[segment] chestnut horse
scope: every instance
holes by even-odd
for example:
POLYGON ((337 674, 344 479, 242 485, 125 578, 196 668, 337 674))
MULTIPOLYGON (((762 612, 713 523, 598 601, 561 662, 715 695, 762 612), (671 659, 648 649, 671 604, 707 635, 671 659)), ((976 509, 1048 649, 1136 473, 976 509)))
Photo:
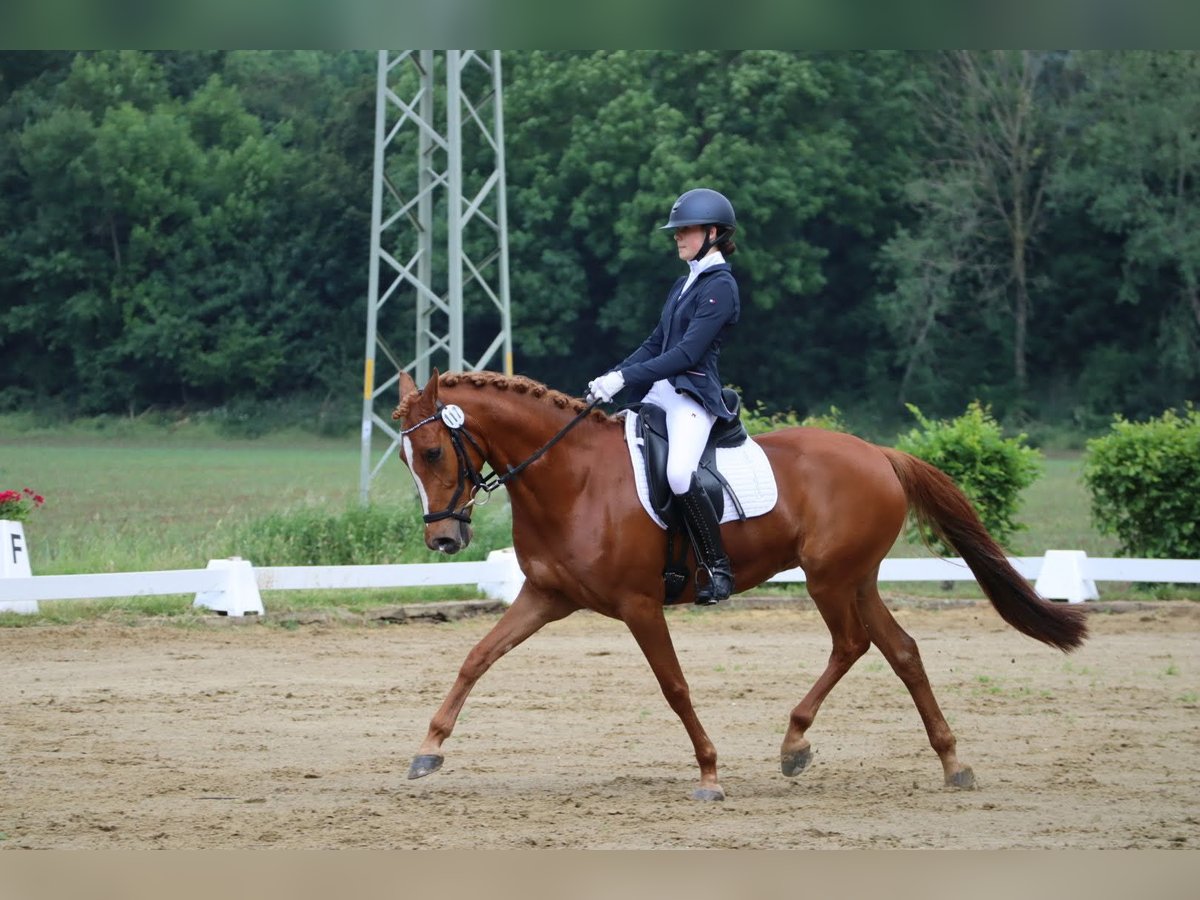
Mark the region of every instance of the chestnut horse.
MULTIPOLYGON (((721 800, 716 751, 695 713, 664 614, 665 535, 640 506, 620 420, 529 379, 484 372, 438 375, 437 370, 421 390, 402 372, 395 418, 401 425, 402 456, 415 479, 425 513, 425 544, 452 555, 470 543, 470 512, 477 493, 505 486, 511 504, 513 544, 525 582, 514 602, 466 657, 410 768, 408 778, 424 777, 441 767, 443 747, 474 684, 502 656, 544 626, 583 608, 623 621, 641 648, 666 698, 692 740, 701 776, 695 799, 721 800), (487 479, 479 473, 486 463, 493 471, 487 479)), ((914 640, 899 626, 880 597, 876 581, 881 561, 898 537, 909 509, 960 553, 1001 617, 1020 632, 1068 652, 1087 636, 1083 610, 1046 601, 1012 568, 965 496, 943 472, 914 457, 846 434, 811 428, 788 428, 756 437, 771 464, 779 487, 778 503, 769 514, 721 526, 739 591, 749 590, 785 568, 803 567, 807 589, 831 633, 832 651, 824 672, 791 713, 781 748, 781 769, 787 777, 800 773, 812 759, 807 733, 825 697, 873 642, 911 693, 941 767, 947 787, 973 788, 973 771, 958 760, 954 737, 934 697, 914 640)))

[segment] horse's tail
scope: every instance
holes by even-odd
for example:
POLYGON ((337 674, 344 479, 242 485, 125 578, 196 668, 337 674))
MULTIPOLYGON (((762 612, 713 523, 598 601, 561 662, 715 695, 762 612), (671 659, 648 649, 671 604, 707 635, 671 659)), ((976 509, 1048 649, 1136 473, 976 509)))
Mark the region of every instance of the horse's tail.
POLYGON ((935 467, 909 454, 889 448, 882 448, 899 478, 913 510, 920 522, 957 550, 969 567, 1000 616, 1020 632, 1066 652, 1080 646, 1087 636, 1086 615, 1081 608, 1052 603, 1039 596, 1029 583, 1008 562, 1002 549, 989 534, 969 500, 947 475, 935 467))

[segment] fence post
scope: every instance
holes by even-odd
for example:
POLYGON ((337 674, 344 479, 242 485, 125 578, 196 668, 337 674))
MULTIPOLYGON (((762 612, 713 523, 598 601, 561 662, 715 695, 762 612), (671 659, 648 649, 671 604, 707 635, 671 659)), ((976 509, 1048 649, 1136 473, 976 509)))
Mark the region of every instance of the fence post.
POLYGON ((1098 599, 1099 595, 1094 581, 1086 577, 1087 565, 1087 552, 1075 550, 1070 551, 1048 550, 1045 554, 1040 572, 1035 584, 1035 590, 1046 599, 1064 600, 1075 603, 1098 599))
MULTIPOLYGON (((22 523, 14 520, 0 520, 0 578, 25 578, 32 577, 28 554, 28 550, 22 523)), ((39 612, 37 600, 5 600, 0 595, 0 612, 9 612, 35 614, 39 612)))
POLYGON ((226 559, 209 560, 206 568, 226 570, 223 588, 196 593, 192 607, 202 607, 231 616, 243 616, 247 614, 265 614, 254 571, 250 562, 239 557, 233 557, 226 559))

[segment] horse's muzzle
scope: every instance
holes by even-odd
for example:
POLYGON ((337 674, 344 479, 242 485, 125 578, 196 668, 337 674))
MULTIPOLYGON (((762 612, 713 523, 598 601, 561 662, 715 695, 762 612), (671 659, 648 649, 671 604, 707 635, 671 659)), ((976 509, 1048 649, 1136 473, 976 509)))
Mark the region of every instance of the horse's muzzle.
POLYGON ((439 535, 435 536, 427 534, 426 543, 429 549, 450 555, 454 555, 469 545, 472 538, 472 530, 469 522, 458 521, 457 535, 439 535))

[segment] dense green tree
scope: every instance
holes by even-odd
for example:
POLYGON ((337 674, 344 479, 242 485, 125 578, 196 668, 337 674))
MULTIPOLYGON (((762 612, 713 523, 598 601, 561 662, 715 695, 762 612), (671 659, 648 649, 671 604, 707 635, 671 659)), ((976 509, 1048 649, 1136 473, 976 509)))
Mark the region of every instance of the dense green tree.
POLYGON ((881 307, 897 339, 904 368, 898 395, 907 397, 920 377, 925 392, 941 392, 946 381, 963 378, 941 362, 953 344, 977 361, 981 333, 1001 336, 1011 355, 1011 365, 975 374, 972 380, 1011 381, 1018 405, 1027 398, 1029 386, 1029 339, 1034 271, 1031 257, 1045 225, 1046 184, 1059 144, 1050 80, 1052 59, 1046 54, 1027 51, 954 51, 937 54, 930 60, 929 77, 920 93, 919 113, 926 131, 928 149, 919 176, 907 184, 908 196, 919 217, 912 229, 901 228, 884 249, 880 260, 897 278, 894 291, 881 295, 881 307))
MULTIPOLYGON (((20 189, 11 192, 21 212, 6 240, 6 304, 0 310, 5 345, 51 350, 51 358, 12 380, 27 391, 66 392, 85 410, 134 409, 150 404, 219 403, 243 393, 264 394, 346 385, 347 348, 361 344, 361 295, 347 296, 362 263, 328 278, 329 260, 340 261, 351 238, 343 223, 355 221, 341 197, 363 182, 361 169, 349 176, 347 154, 318 145, 331 121, 345 137, 337 115, 317 125, 291 126, 287 111, 260 98, 257 116, 246 109, 241 92, 214 72, 187 98, 173 98, 165 73, 151 54, 123 53, 78 54, 67 77, 50 92, 47 115, 29 115, 15 142, 20 189), (321 233, 332 222, 341 235, 321 233), (313 253, 324 242, 330 256, 313 253)), ((339 76, 313 90, 313 70, 306 66, 296 80, 299 94, 310 90, 334 108, 339 76)), ((361 232, 352 246, 362 253, 361 232)))
POLYGON ((1082 364, 1085 382, 1107 381, 1111 390, 1096 397, 1095 412, 1133 414, 1194 398, 1200 393, 1200 127, 1200 53, 1193 51, 1122 51, 1078 54, 1072 67, 1083 81, 1072 106, 1072 123, 1078 131, 1074 155, 1056 174, 1061 206, 1080 209, 1108 238, 1120 261, 1119 276, 1091 282, 1110 310, 1103 333, 1088 342, 1091 351, 1082 364))
MULTIPOLYGON (((727 51, 511 51, 503 60, 512 301, 517 369, 572 392, 631 349, 652 328, 667 287, 682 269, 661 226, 672 200, 685 188, 705 183, 729 194, 737 206, 742 322, 725 351, 724 374, 744 389, 750 408, 807 414, 836 404, 854 424, 870 414, 881 428, 900 422, 905 399, 943 416, 978 398, 1006 417, 1018 412, 1090 428, 1122 415, 1149 416, 1200 393, 1200 227, 1197 53, 951 53, 727 51)), ((137 411, 153 406, 208 406, 314 393, 356 411, 366 302, 375 82, 375 54, 302 51, 0 52, 0 409, 56 399, 74 411, 137 411)), ((407 144, 389 153, 387 176, 397 196, 412 197, 421 168, 437 177, 448 163, 442 148, 421 159, 407 144)), ((402 286, 381 312, 380 333, 403 365, 413 338, 413 290, 402 286)), ((496 331, 488 296, 467 280, 467 358, 477 359, 496 331)), ((463 158, 466 192, 481 192, 493 164, 486 141, 469 139, 463 158)), ((464 237, 472 258, 494 276, 494 234, 478 215, 464 237)), ((446 242, 444 192, 438 192, 433 240, 439 254, 446 242)), ((487 74, 473 64, 463 74, 476 96, 487 95, 487 74)), ((396 91, 409 98, 418 78, 409 66, 396 91)), ((446 82, 439 68, 434 90, 439 110, 446 82)))
POLYGON ((667 288, 680 271, 668 237, 658 230, 674 197, 689 187, 705 183, 733 197, 739 217, 737 268, 743 296, 743 326, 728 350, 730 376, 756 396, 807 408, 852 383, 862 391, 871 323, 856 315, 840 277, 861 289, 870 255, 853 246, 877 241, 894 208, 896 174, 906 170, 913 131, 903 91, 910 68, 904 56, 887 54, 809 55, 770 51, 677 53, 625 51, 593 54, 533 53, 516 57, 507 102, 513 144, 528 149, 509 165, 510 207, 514 211, 514 299, 524 366, 535 375, 577 389, 590 374, 615 362, 652 328, 667 288))

